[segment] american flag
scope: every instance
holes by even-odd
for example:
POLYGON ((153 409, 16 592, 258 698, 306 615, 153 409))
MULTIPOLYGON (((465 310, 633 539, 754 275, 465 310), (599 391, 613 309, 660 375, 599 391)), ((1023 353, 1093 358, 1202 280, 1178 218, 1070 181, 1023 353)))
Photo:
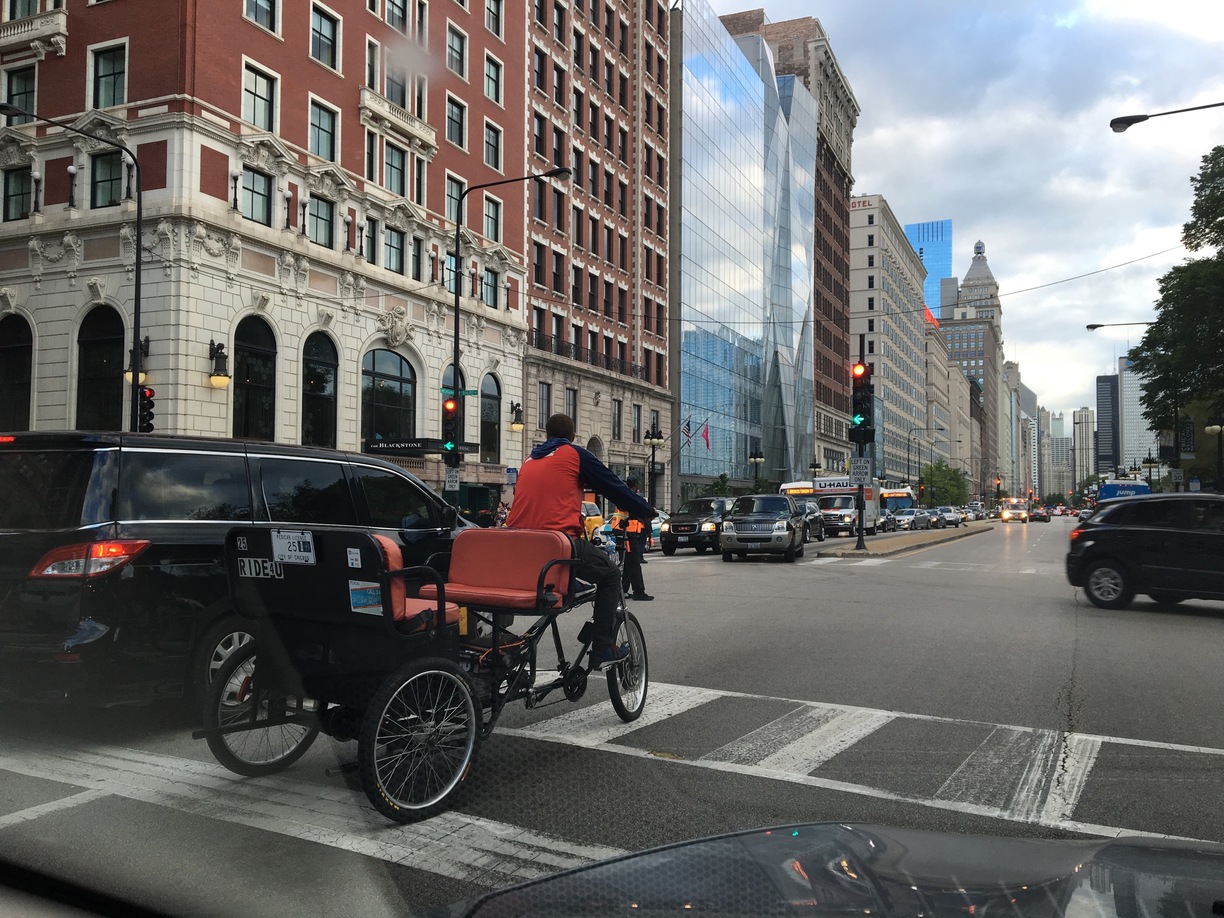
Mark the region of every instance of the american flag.
POLYGON ((682 428, 682 433, 684 441, 684 446, 691 446, 692 435, 691 426, 691 418, 684 420, 682 428))

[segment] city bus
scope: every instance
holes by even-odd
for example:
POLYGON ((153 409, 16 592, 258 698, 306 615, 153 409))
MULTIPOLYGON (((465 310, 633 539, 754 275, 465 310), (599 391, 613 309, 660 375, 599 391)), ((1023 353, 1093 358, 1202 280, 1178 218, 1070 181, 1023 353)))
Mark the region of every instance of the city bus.
POLYGON ((894 512, 915 507, 917 503, 912 487, 886 488, 880 491, 881 511, 886 512, 894 512))

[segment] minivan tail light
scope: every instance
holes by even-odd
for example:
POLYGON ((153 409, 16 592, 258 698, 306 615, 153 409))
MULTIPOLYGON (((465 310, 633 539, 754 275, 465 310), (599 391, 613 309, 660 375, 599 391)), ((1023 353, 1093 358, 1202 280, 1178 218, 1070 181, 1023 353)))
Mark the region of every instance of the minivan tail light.
POLYGON ((98 542, 82 543, 57 547, 46 554, 38 561, 28 575, 32 578, 85 578, 98 576, 119 569, 145 550, 151 542, 145 540, 108 540, 98 542))

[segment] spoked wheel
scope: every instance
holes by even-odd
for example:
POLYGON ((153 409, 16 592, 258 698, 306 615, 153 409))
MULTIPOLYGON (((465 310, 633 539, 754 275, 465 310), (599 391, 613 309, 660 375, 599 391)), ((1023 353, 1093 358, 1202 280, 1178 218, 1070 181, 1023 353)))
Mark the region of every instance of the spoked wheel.
POLYGON ((404 824, 428 818, 446 809, 448 798, 465 779, 478 747, 481 730, 481 714, 468 680, 454 662, 439 658, 417 660, 400 668, 378 688, 366 712, 359 737, 358 756, 361 784, 369 800, 381 814, 404 824))
POLYGON ((246 776, 262 776, 280 771, 297 761, 310 747, 319 733, 318 727, 285 721, 294 716, 314 721, 315 703, 289 691, 270 665, 256 666, 258 644, 247 641, 232 652, 217 671, 207 693, 203 718, 205 728, 245 725, 251 729, 206 737, 208 746, 219 763, 235 773, 246 776))
POLYGON ((628 643, 630 655, 624 662, 609 668, 606 673, 611 703, 618 716, 625 722, 635 721, 640 715, 646 702, 648 687, 648 661, 645 641, 639 622, 633 613, 626 611, 624 620, 618 629, 615 642, 617 646, 628 643))

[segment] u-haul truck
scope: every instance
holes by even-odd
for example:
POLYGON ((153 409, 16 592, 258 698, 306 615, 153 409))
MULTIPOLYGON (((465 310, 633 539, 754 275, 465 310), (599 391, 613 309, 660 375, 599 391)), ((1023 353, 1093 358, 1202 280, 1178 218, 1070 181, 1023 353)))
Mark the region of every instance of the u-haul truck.
MULTIPOLYGON (((819 505, 825 533, 835 535, 844 532, 849 536, 857 532, 858 518, 856 504, 858 485, 851 485, 849 477, 826 477, 792 482, 782 485, 780 492, 793 495, 796 499, 816 499, 819 505)), ((871 535, 876 533, 880 513, 878 500, 880 488, 878 479, 872 479, 864 488, 864 532, 871 535)))

